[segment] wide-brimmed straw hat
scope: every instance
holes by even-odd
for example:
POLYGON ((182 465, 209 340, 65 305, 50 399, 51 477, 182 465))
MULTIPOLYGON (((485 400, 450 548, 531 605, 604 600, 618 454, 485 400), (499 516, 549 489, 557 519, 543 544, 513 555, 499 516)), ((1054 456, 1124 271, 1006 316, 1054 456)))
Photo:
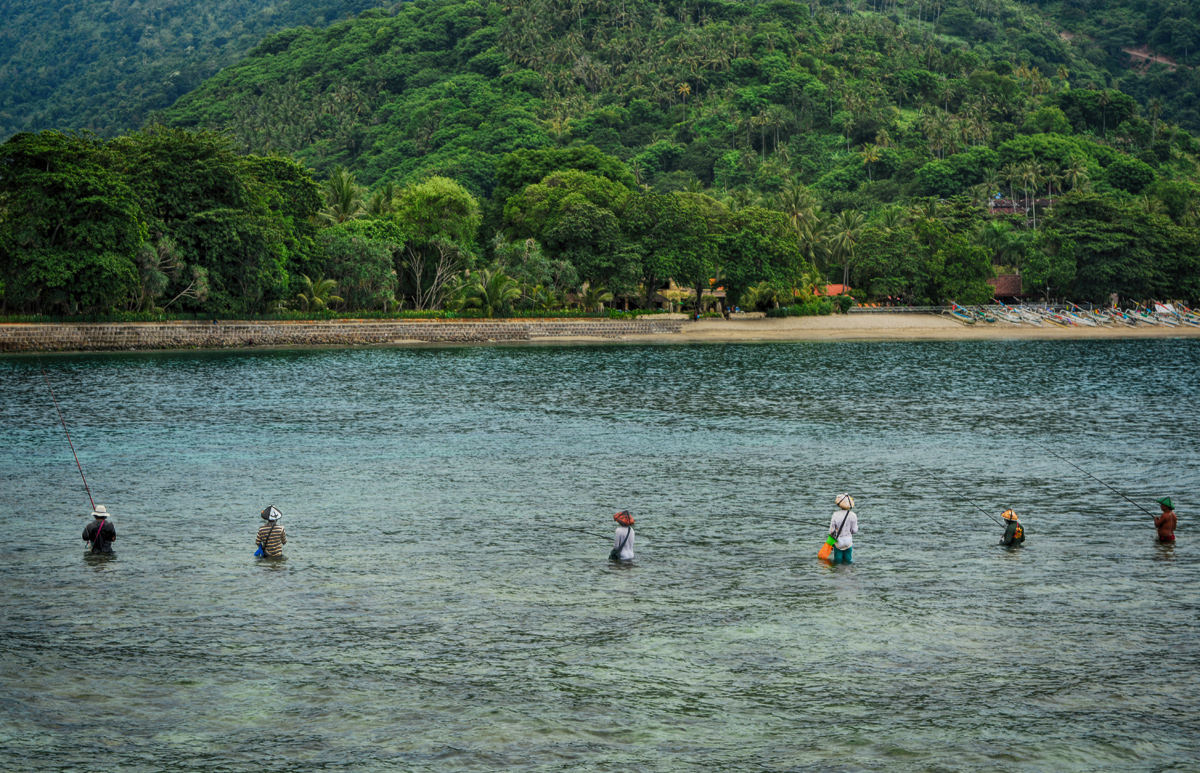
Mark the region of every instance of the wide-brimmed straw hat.
POLYGON ((847 493, 843 493, 836 498, 835 502, 838 507, 844 510, 851 510, 854 506, 854 502, 852 497, 847 493))
POLYGON ((634 525, 635 521, 631 513, 626 510, 624 510, 617 513, 613 516, 615 521, 624 526, 631 527, 634 525))
POLYGON ((101 518, 105 518, 109 515, 104 505, 97 505, 91 514, 95 517, 101 518))
POLYGON ((1019 520, 1017 513, 1013 509, 1008 509, 1002 513, 1001 517, 1005 520, 1019 520))

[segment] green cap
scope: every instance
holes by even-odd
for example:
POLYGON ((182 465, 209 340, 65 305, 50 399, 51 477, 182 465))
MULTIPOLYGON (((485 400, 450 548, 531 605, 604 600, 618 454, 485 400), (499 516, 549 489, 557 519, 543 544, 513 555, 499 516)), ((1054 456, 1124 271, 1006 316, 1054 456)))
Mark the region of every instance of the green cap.
POLYGON ((1171 499, 1168 497, 1157 499, 1156 502, 1170 510, 1174 509, 1171 499))

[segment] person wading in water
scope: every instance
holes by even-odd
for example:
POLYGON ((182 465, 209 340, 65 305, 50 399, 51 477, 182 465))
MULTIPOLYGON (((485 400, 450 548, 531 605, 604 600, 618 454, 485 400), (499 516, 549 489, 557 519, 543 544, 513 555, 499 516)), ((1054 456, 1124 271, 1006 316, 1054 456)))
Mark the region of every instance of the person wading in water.
POLYGON ((262 511, 260 515, 267 523, 263 524, 258 531, 256 541, 259 551, 254 554, 257 556, 272 558, 282 557, 282 547, 287 541, 285 530, 278 522, 282 516, 282 512, 272 505, 262 511))
POLYGON ((634 519, 629 511, 624 510, 612 516, 619 525, 616 529, 614 539, 614 547, 610 554, 609 559, 613 561, 632 561, 634 557, 634 519))
POLYGON ((830 559, 833 563, 843 562, 848 564, 852 562, 853 535, 858 533, 858 523, 856 514, 852 510, 854 503, 852 498, 849 494, 845 493, 838 496, 835 501, 840 510, 833 513, 830 524, 829 533, 836 541, 830 559))
POLYGON ((106 520, 108 516, 105 505, 98 505, 92 513, 95 519, 86 526, 81 537, 85 542, 90 543, 90 554, 114 554, 111 545, 116 538, 115 526, 106 520))
POLYGON ((1168 496, 1155 501, 1161 506, 1162 514, 1154 518, 1154 522, 1157 530, 1158 542, 1169 543, 1175 541, 1175 530, 1177 523, 1177 517, 1173 507, 1172 501, 1168 496))
POLYGON ((1002 517, 1006 523, 1006 529, 999 543, 1007 547, 1018 547, 1022 545, 1025 539, 1025 535, 1023 527, 1019 522, 1018 517, 1014 510, 1010 509, 1003 512, 1002 517))

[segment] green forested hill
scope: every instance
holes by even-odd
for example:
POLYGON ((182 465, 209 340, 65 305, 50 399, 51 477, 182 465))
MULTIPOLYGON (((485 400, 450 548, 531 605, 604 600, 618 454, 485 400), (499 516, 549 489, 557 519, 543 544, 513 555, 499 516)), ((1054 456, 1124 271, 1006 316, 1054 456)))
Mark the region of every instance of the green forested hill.
POLYGON ((328 277, 353 309, 510 308, 555 310, 572 294, 594 308, 609 291, 624 304, 650 303, 668 278, 699 293, 719 279, 737 303, 761 307, 806 297, 822 282, 849 282, 860 297, 926 302, 987 300, 994 272, 1019 270, 1025 289, 1083 299, 1200 298, 1200 124, 1187 30, 1194 6, 1111 3, 1032 5, 1012 0, 869 0, 829 5, 790 2, 517 0, 422 0, 363 11, 354 19, 278 32, 153 118, 150 130, 110 143, 50 133, 16 135, 1 151, 0 280, 7 286, 2 307, 19 311, 177 308, 240 312, 319 303, 313 283, 297 298, 299 282, 328 277), (1130 64, 1167 36, 1176 62, 1130 64), (229 193, 215 198, 201 183, 215 173, 229 193), (179 185, 141 171, 154 164, 172 170, 179 185), (96 233, 124 234, 116 253, 96 233))
POLYGON ((166 107, 222 67, 236 61, 271 32, 300 25, 322 25, 377 4, 372 0, 279 0, 270 4, 248 0, 79 0, 64 2, 37 0, 1 0, 0 11, 0 140, 21 130, 51 128, 87 128, 106 135, 140 126, 149 111, 166 107))
MULTIPOLYGON (((574 3, 558 0, 497 4, 444 0, 373 10, 324 30, 292 30, 267 38, 247 59, 215 76, 163 115, 170 125, 227 129, 247 151, 293 153, 321 173, 343 164, 367 182, 411 180, 432 172, 454 177, 482 195, 490 195, 496 157, 515 149, 588 143, 632 163, 637 175, 659 188, 746 188, 769 194, 794 177, 829 193, 862 194, 847 201, 859 207, 914 194, 951 195, 981 181, 983 167, 1001 165, 983 150, 1035 133, 1076 137, 1144 155, 1148 164, 1161 127, 1200 131, 1196 71, 1182 65, 1145 74, 1127 66, 1128 55, 1079 33, 1068 41, 1044 14, 1012 1, 880 3, 828 6, 792 3, 674 2, 574 3), (916 171, 930 161, 959 154, 952 183, 920 182, 916 171), (860 165, 851 152, 866 145, 879 159, 860 165), (1132 92, 1146 98, 1144 106, 1125 95, 1132 92)), ((1055 6, 1047 14, 1070 17, 1070 8, 1055 6)), ((1095 33, 1108 17, 1084 25, 1095 33)))

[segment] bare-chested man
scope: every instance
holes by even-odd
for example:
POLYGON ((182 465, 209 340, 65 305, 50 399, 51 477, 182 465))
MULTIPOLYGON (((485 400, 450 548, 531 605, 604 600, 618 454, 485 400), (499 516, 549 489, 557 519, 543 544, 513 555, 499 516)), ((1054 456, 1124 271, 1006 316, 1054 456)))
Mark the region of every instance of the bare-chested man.
POLYGON ((1157 500, 1162 510, 1162 515, 1154 518, 1154 522, 1157 530, 1158 538, 1160 542, 1175 542, 1175 532, 1177 521, 1176 513, 1174 511, 1172 501, 1168 496, 1157 500))

